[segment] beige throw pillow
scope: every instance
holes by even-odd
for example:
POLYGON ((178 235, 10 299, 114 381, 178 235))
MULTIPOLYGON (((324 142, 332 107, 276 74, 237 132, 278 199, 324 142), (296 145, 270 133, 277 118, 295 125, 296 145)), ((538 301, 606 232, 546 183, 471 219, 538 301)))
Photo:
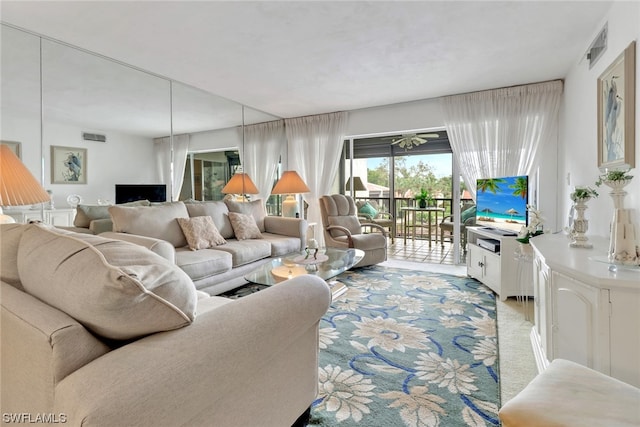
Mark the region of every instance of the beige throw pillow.
POLYGON ((253 217, 258 228, 261 232, 265 232, 264 219, 266 216, 266 211, 265 206, 262 199, 258 199, 253 201, 247 202, 239 202, 232 200, 226 200, 224 201, 228 208, 229 212, 233 212, 245 214, 253 216, 253 217))
POLYGON ((199 217, 187 218, 176 218, 186 238, 189 248, 194 251, 200 249, 204 249, 227 243, 218 230, 210 216, 197 216, 199 217))
POLYGON ((263 238, 253 216, 234 212, 229 212, 228 215, 235 234, 236 239, 240 240, 253 239, 261 239, 263 238))
POLYGON ((64 231, 42 225, 28 225, 21 238, 18 251, 18 271, 25 290, 32 295, 68 314, 96 334, 107 338, 121 340, 135 338, 156 332, 176 329, 188 325, 194 320, 197 301, 196 289, 189 277, 179 267, 145 248, 132 243, 87 234, 64 231))

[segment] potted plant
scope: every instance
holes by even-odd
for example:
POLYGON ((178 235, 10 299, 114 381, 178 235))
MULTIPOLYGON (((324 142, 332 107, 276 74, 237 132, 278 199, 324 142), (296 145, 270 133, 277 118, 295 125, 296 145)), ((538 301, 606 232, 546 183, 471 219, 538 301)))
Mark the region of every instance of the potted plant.
POLYGON ((630 168, 626 170, 607 170, 604 174, 600 174, 595 184, 599 187, 603 183, 613 188, 619 185, 622 186, 626 185, 634 176, 629 175, 630 168))
POLYGON ((432 199, 429 193, 426 189, 422 188, 421 187, 420 193, 419 193, 413 198, 417 201, 420 208, 425 208, 427 207, 427 203, 431 202, 432 199))
POLYGON ((598 197, 598 193, 593 189, 589 187, 576 187, 570 195, 571 200, 575 203, 585 202, 592 198, 598 197))

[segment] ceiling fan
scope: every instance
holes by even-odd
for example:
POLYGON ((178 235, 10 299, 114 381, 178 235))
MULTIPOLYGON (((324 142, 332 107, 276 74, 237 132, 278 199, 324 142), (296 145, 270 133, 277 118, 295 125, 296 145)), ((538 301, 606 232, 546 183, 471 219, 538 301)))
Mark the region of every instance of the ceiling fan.
POLYGON ((399 137, 393 137, 391 145, 398 145, 406 150, 412 149, 414 146, 418 146, 427 142, 428 142, 428 139, 440 137, 438 133, 417 134, 406 134, 399 137))

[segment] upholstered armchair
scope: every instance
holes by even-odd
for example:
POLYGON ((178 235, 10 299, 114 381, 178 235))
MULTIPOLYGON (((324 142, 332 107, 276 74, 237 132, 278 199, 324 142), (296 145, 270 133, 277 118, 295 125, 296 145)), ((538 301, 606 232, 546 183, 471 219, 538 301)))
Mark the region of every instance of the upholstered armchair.
POLYGON ((396 219, 391 213, 383 211, 383 207, 382 209, 375 200, 370 200, 366 201, 357 201, 356 205, 358 209, 358 216, 363 219, 367 223, 373 223, 389 229, 389 234, 391 238, 391 242, 393 243, 396 232, 396 219))
POLYGON ((339 194, 321 196, 320 205, 326 246, 340 248, 354 248, 363 250, 365 254, 363 259, 355 266, 360 267, 379 263, 387 260, 387 240, 385 227, 372 223, 361 223, 358 217, 358 212, 354 201, 351 197, 339 194), (367 233, 363 231, 368 227, 379 230, 380 232, 367 233))
MULTIPOLYGON (((467 235, 466 230, 466 226, 475 225, 476 209, 475 204, 465 204, 461 209, 460 232, 461 235, 462 249, 466 252, 467 235)), ((453 242, 453 233, 454 227, 453 214, 445 217, 439 225, 441 236, 441 245, 444 246, 445 232, 448 233, 449 240, 453 242)))

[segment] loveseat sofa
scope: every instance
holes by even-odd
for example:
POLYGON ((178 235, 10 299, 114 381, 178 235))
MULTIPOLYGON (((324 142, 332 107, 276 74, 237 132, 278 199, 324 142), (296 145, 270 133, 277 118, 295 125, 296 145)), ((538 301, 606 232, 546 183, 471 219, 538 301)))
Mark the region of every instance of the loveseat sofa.
POLYGON ((99 234, 105 237, 124 240, 144 246, 178 265, 193 281, 197 289, 215 296, 245 283, 242 276, 273 258, 304 249, 306 244, 307 222, 303 219, 267 216, 262 200, 242 203, 226 200, 222 201, 182 203, 177 202, 144 206, 118 205, 107 207, 80 208, 76 220, 76 226, 84 225, 91 226, 94 231, 112 230, 99 234), (204 223, 204 217, 210 217, 211 221, 204 223), (207 234, 213 237, 203 240, 207 234), (107 211, 110 218, 104 218, 107 211))
POLYGON ((325 281, 310 275, 301 276, 237 300, 209 296, 197 291, 186 273, 171 262, 139 245, 89 234, 75 233, 40 224, 4 224, 0 226, 1 286, 1 376, 0 401, 3 423, 42 423, 85 426, 291 426, 315 399, 318 382, 318 323, 332 299, 325 281))

